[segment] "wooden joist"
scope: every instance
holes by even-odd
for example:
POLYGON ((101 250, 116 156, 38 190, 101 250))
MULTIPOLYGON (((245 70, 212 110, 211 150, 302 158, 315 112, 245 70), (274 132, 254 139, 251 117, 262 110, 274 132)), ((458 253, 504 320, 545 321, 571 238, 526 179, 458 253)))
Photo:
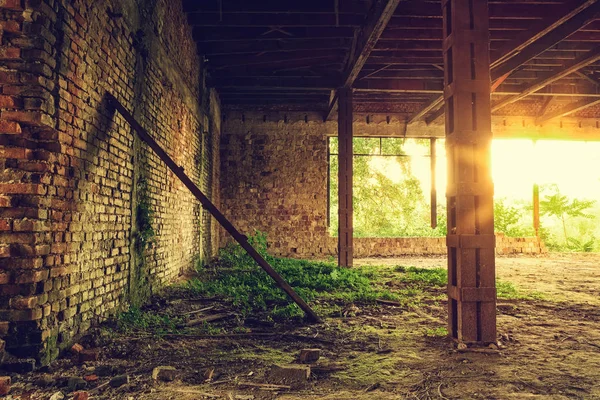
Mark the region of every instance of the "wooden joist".
POLYGON ((600 60, 600 46, 579 57, 572 62, 568 63, 565 67, 544 76, 517 95, 506 98, 492 106, 492 112, 494 112, 509 104, 513 103, 537 91, 562 78, 576 72, 582 68, 600 60))

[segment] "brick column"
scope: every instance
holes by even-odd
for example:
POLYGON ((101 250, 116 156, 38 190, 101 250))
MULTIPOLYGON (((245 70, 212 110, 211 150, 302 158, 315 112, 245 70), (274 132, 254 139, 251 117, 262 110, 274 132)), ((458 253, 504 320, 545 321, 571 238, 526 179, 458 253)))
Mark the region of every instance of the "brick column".
POLYGON ((352 202, 353 190, 353 131, 352 123, 353 119, 352 104, 352 88, 342 88, 338 90, 339 99, 338 114, 338 137, 339 141, 338 170, 338 216, 339 220, 338 231, 338 263, 340 266, 351 267, 353 264, 353 206, 352 202))
POLYGON ((447 191, 448 233, 447 239, 448 259, 449 332, 454 339, 462 343, 488 343, 496 341, 495 242, 493 220, 493 187, 490 168, 491 120, 490 97, 488 5, 486 0, 443 0, 445 84, 446 143, 448 158, 448 187, 447 191))
POLYGON ((52 254, 56 244, 52 228, 56 216, 51 210, 53 196, 65 186, 68 164, 61 151, 58 134, 54 131, 56 107, 53 92, 57 89, 51 75, 55 64, 53 49, 56 38, 48 28, 56 18, 54 11, 43 2, 9 1, 0 1, 0 14, 2 19, 0 61, 0 334, 6 341, 6 349, 18 357, 40 357, 43 363, 58 355, 58 349, 43 343, 51 334, 42 321, 52 312, 48 294, 52 286, 51 279, 64 274, 59 258, 52 254))

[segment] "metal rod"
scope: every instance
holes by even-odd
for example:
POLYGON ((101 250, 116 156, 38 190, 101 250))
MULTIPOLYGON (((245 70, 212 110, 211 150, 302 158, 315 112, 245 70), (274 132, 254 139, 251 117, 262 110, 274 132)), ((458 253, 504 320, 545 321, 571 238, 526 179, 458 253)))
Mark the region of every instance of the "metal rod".
POLYGON ((118 101, 112 94, 106 93, 108 100, 136 132, 142 141, 144 141, 182 182, 221 225, 277 284, 305 313, 309 319, 316 322, 320 322, 320 318, 294 290, 270 265, 256 250, 248 241, 246 236, 240 233, 233 225, 203 193, 185 173, 183 168, 178 166, 174 161, 150 135, 118 101))

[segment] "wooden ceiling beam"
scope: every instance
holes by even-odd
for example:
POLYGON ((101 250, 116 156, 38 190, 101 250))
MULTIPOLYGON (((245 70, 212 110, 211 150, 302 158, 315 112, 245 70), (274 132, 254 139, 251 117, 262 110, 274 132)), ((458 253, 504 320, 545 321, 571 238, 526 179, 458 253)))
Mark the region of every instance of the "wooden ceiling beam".
POLYGON ((271 55, 267 54, 261 55, 243 57, 235 56, 216 56, 208 58, 209 66, 214 70, 219 70, 233 67, 267 65, 272 69, 282 66, 309 66, 314 65, 315 61, 320 60, 336 60, 343 57, 343 50, 328 50, 324 51, 316 51, 294 52, 285 57, 278 55, 271 55))
POLYGON ((351 87, 362 69, 394 12, 401 0, 376 0, 371 9, 357 37, 357 42, 354 57, 349 58, 347 66, 344 72, 343 87, 347 88, 351 87))
MULTIPOLYGON (((258 13, 262 14, 269 13, 308 13, 312 14, 327 13, 335 13, 334 3, 320 0, 287 1, 277 0, 263 0, 257 1, 241 0, 211 1, 183 0, 184 10, 189 13, 215 13, 219 14, 236 13, 258 13)), ((339 13, 346 13, 365 14, 368 10, 368 3, 360 0, 344 0, 339 3, 339 13)))
POLYGON ((507 51, 491 63, 491 73, 492 81, 507 73, 513 71, 526 62, 534 58, 597 18, 597 13, 600 12, 600 3, 596 0, 587 0, 572 10, 548 25, 543 29, 510 50, 506 49, 507 51))
POLYGON ((286 35, 279 32, 270 32, 269 28, 261 27, 254 27, 242 29, 231 29, 223 27, 217 27, 205 28, 197 27, 193 29, 193 34, 194 40, 198 43, 208 43, 215 42, 222 43, 232 41, 250 42, 257 41, 264 42, 285 39, 289 41, 298 40, 323 39, 351 39, 355 28, 351 27, 298 27, 286 28, 286 32, 290 33, 292 36, 286 35))
MULTIPOLYGON (((528 20, 537 19, 541 19, 540 15, 561 15, 570 11, 567 4, 559 3, 548 4, 518 3, 513 2, 507 3, 490 3, 488 8, 490 18, 495 19, 523 19, 528 20)), ((394 17, 399 16, 409 16, 435 18, 442 19, 442 13, 440 4, 435 4, 420 0, 409 0, 402 2, 395 12, 394 17)))
POLYGON ((569 63, 559 70, 552 72, 541 78, 517 95, 506 98, 497 103, 492 106, 492 113, 531 94, 568 75, 572 74, 596 61, 600 60, 600 46, 569 63))
MULTIPOLYGON (((516 39, 517 45, 511 44, 511 47, 504 50, 501 55, 494 60, 490 65, 491 69, 490 73, 492 82, 494 82, 503 76, 506 76, 519 67, 578 30, 589 23, 594 18, 595 18, 599 8, 598 0, 586 0, 578 4, 563 16, 549 23, 543 22, 544 27, 540 29, 536 26, 534 34, 528 33, 527 37, 521 36, 516 39)), ((438 110, 425 119, 428 124, 432 122, 444 113, 444 107, 440 107, 438 110)), ((440 98, 437 98, 422 108, 431 110, 440 104, 440 98)), ((422 110, 416 114, 422 114, 422 110)), ((420 115, 420 118, 427 114, 420 115)))
POLYGON ((236 54, 269 53, 280 52, 336 50, 348 48, 350 44, 350 39, 325 39, 295 40, 291 41, 283 39, 260 42, 231 42, 203 44, 198 49, 204 54, 208 56, 236 54))
POLYGON ((294 27, 302 28, 307 27, 330 27, 335 26, 356 27, 360 27, 364 20, 364 15, 356 14, 343 14, 339 15, 339 21, 336 21, 336 16, 333 11, 329 14, 292 14, 288 13, 274 14, 259 13, 257 14, 240 14, 242 13, 217 15, 208 13, 188 13, 188 22, 193 27, 229 27, 233 28, 256 27, 277 27, 281 28, 294 27))
MULTIPOLYGON (((375 0, 367 16, 364 24, 356 36, 355 47, 351 50, 343 75, 341 87, 347 88, 351 87, 359 75, 368 58, 382 33, 388 24, 400 1, 401 0, 375 0)), ((330 117, 338 99, 337 93, 331 97, 330 102, 324 114, 324 121, 330 117)))
POLYGON ((288 90, 304 90, 309 91, 320 90, 327 91, 339 87, 339 79, 334 80, 326 78, 305 77, 301 78, 290 79, 286 77, 260 78, 255 78, 243 77, 241 78, 225 78, 219 79, 215 86, 220 89, 232 88, 248 90, 250 89, 259 91, 264 90, 271 90, 275 89, 288 90))
POLYGON ((555 111, 545 114, 540 117, 536 119, 536 124, 540 125, 550 120, 557 118, 566 116, 580 111, 593 106, 600 104, 600 99, 591 99, 588 98, 573 102, 555 111))

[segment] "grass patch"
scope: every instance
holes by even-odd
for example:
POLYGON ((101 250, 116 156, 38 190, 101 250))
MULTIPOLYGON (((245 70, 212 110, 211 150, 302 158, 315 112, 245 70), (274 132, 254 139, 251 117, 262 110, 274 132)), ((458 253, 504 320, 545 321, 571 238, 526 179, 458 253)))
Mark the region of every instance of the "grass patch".
POLYGON ((393 357, 388 354, 360 353, 355 354, 355 357, 347 362, 345 370, 334 373, 332 376, 347 385, 351 385, 368 386, 377 383, 384 383, 397 378, 401 369, 401 365, 408 359, 414 359, 418 357, 412 351, 405 351, 401 359, 393 357))
POLYGON ((425 331, 425 336, 430 337, 444 337, 448 336, 448 331, 446 327, 438 327, 436 328, 427 328, 425 331))
POLYGON ((123 333, 143 332, 150 333, 159 336, 178 332, 177 326, 182 322, 181 318, 158 314, 154 311, 144 311, 137 307, 131 307, 128 311, 119 315, 116 320, 117 330, 123 333))
MULTIPOLYGON (((294 303, 290 303, 285 293, 275 285, 271 278, 237 245, 230 245, 221 252, 218 265, 211 271, 204 270, 200 271, 201 278, 192 279, 185 286, 195 294, 207 297, 218 297, 229 301, 244 315, 267 310, 271 317, 278 320, 303 316, 302 312, 294 303)), ((310 302, 317 299, 332 303, 373 302, 378 298, 400 301, 400 297, 386 289, 376 287, 371 281, 375 275, 375 270, 368 270, 341 268, 332 263, 272 257, 266 253, 266 241, 263 235, 258 234, 250 239, 252 243, 274 268, 294 289, 305 301, 310 302)))
POLYGON ((406 283, 418 283, 430 286, 435 286, 442 287, 446 286, 447 280, 447 270, 440 268, 422 268, 414 267, 396 266, 393 271, 402 273, 400 280, 406 283))
MULTIPOLYGON (((397 266, 393 270, 402 274, 399 279, 403 282, 417 283, 427 286, 445 287, 447 282, 447 270, 443 268, 424 268, 397 266)), ((537 292, 525 293, 518 289, 514 284, 496 279, 497 298, 502 299, 522 299, 524 300, 543 299, 543 294, 537 292)))

